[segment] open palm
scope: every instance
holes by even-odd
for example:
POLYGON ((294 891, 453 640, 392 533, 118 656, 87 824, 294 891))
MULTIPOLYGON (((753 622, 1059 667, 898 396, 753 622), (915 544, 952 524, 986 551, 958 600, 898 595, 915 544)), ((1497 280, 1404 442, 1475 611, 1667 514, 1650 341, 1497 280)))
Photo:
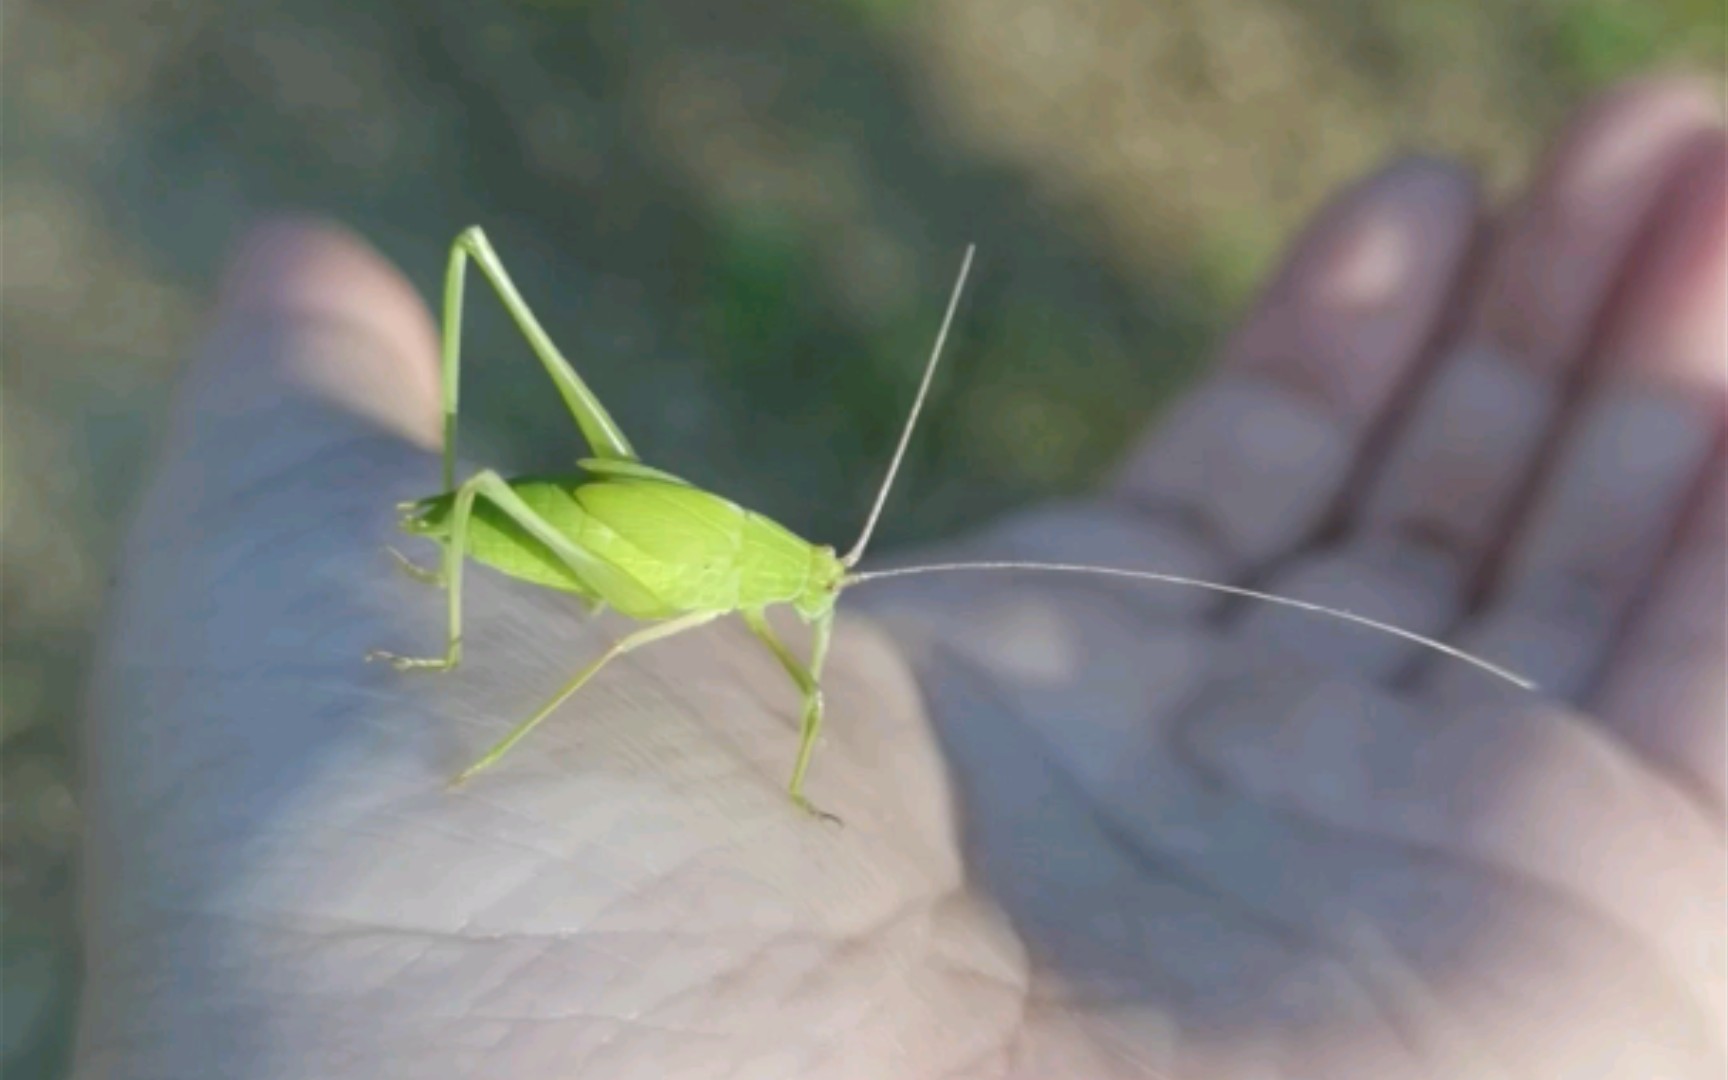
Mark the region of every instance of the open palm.
POLYGON ((88 979, 80 1052, 82 1076, 934 1077, 1713 1077, 1728 1053, 1723 912, 1724 141, 1692 92, 1664 84, 1620 91, 1584 115, 1476 264, 1477 196, 1465 175, 1440 163, 1400 162, 1326 209, 1229 346, 1217 376, 1174 410, 1100 497, 1030 513, 953 546, 957 555, 1086 561, 1241 581, 1443 634, 1537 679, 1548 693, 1528 696, 1394 638, 1280 609, 1217 604, 1210 594, 1054 578, 971 575, 881 583, 848 595, 826 679, 830 728, 810 775, 810 795, 846 820, 838 829, 791 808, 781 788, 796 738, 796 698, 775 659, 730 621, 623 659, 506 763, 454 794, 443 782, 623 629, 558 598, 477 571, 469 580, 465 665, 453 675, 404 675, 359 661, 374 646, 434 648, 443 599, 390 569, 391 503, 425 493, 438 418, 430 321, 402 280, 341 233, 285 226, 261 232, 231 281, 223 320, 193 375, 122 568, 90 722, 88 979))

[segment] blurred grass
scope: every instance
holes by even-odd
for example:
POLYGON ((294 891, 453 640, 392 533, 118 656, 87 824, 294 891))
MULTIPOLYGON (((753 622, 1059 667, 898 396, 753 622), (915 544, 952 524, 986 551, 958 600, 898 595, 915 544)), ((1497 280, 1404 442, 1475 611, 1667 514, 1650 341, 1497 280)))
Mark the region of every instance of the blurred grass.
MULTIPOLYGON (((1148 5, 1129 0, 854 0, 825 9, 783 0, 717 18, 705 3, 599 0, 469 5, 447 0, 249 6, 187 0, 165 9, 113 0, 25 0, 6 8, 3 526, 0 900, 1 1072, 55 1076, 64 1064, 75 982, 73 861, 78 837, 73 719, 104 578, 175 372, 190 346, 225 243, 257 211, 287 205, 337 215, 376 241, 431 295, 447 243, 462 224, 483 222, 552 331, 653 460, 761 508, 818 540, 849 536, 909 398, 964 241, 981 242, 980 269, 931 416, 883 532, 890 542, 935 537, 1008 506, 1085 483, 1204 361, 1207 347, 1300 220, 1335 186, 1395 150, 1416 146, 1465 156, 1502 190, 1565 112, 1594 87, 1655 65, 1722 71, 1724 26, 1719 0, 1548 0, 1516 6, 1484 0, 1176 0, 1148 5)), ((470 319, 469 455, 519 467, 568 461, 571 437, 506 319, 484 302, 470 319)))

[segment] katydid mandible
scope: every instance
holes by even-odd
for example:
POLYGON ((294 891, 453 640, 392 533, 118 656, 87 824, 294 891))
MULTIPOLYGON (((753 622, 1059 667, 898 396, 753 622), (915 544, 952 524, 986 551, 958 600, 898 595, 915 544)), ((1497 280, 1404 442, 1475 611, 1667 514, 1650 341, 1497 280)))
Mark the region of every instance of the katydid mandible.
POLYGON ((643 463, 617 424, 552 342, 516 288, 481 229, 464 230, 452 247, 446 274, 442 314, 443 494, 400 505, 402 530, 434 540, 443 548, 440 570, 424 571, 393 551, 410 573, 447 589, 449 629, 444 655, 413 659, 375 650, 367 659, 387 660, 399 669, 454 669, 462 658, 462 571, 465 557, 534 584, 573 593, 593 612, 606 605, 646 625, 618 640, 454 780, 459 784, 497 761, 614 658, 735 612, 776 657, 802 696, 800 740, 787 791, 798 806, 819 814, 802 793, 805 777, 824 720, 821 678, 839 595, 848 585, 915 574, 966 571, 1037 571, 1093 575, 1195 587, 1293 607, 1366 625, 1459 658, 1530 690, 1529 681, 1448 645, 1354 613, 1238 587, 1172 575, 1109 567, 1013 561, 938 564, 853 573, 869 544, 917 423, 963 292, 975 249, 969 245, 908 418, 859 538, 846 554, 803 540, 782 525, 643 463), (466 269, 470 260, 480 268, 556 386, 591 450, 575 474, 505 478, 488 469, 455 483, 460 338, 466 269), (775 605, 788 605, 812 629, 809 659, 802 662, 770 627, 764 612, 775 605))

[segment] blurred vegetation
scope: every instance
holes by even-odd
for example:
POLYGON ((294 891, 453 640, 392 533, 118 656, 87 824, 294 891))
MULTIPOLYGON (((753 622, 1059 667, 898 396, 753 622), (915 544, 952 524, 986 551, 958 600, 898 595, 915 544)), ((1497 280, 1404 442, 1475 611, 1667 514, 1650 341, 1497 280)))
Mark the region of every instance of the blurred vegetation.
MULTIPOLYGON (((1207 347, 1297 224, 1335 186, 1395 150, 1417 147, 1462 155, 1502 189, 1568 109, 1594 87, 1654 65, 1722 70, 1724 30, 1720 0, 1313 0, 860 0, 751 4, 722 18, 697 0, 307 1, 292 5, 25 0, 7 6, 4 114, 4 832, 0 918, 4 1073, 47 1077, 62 1069, 75 989, 76 707, 106 569, 148 459, 173 373, 189 352, 225 245, 257 212, 289 206, 345 219, 403 265, 429 295, 458 228, 482 222, 552 331, 652 459, 824 539, 850 536, 895 433, 965 240, 981 242, 980 268, 930 420, 884 530, 890 542, 934 537, 1011 505, 1088 482, 1205 359, 1207 347)), ((470 456, 516 467, 567 462, 575 446, 534 365, 494 304, 471 317, 470 456)))

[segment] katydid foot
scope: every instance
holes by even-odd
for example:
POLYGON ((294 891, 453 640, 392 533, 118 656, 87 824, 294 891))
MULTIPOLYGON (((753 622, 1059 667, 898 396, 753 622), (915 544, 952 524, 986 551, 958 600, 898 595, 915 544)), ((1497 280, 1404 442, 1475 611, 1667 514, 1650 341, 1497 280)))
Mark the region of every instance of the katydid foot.
POLYGON ((844 828, 844 821, 836 815, 823 810, 814 805, 808 798, 798 793, 790 793, 789 798, 797 808, 828 824, 844 828))
POLYGON ((441 570, 429 569, 420 566, 393 546, 387 546, 386 550, 401 570, 416 581, 442 588, 447 581, 441 570))
POLYGON ((446 654, 441 657, 408 657, 377 649, 369 651, 364 657, 367 662, 387 662, 398 671, 425 670, 442 672, 454 669, 459 665, 461 658, 461 644, 459 640, 452 643, 446 654))

